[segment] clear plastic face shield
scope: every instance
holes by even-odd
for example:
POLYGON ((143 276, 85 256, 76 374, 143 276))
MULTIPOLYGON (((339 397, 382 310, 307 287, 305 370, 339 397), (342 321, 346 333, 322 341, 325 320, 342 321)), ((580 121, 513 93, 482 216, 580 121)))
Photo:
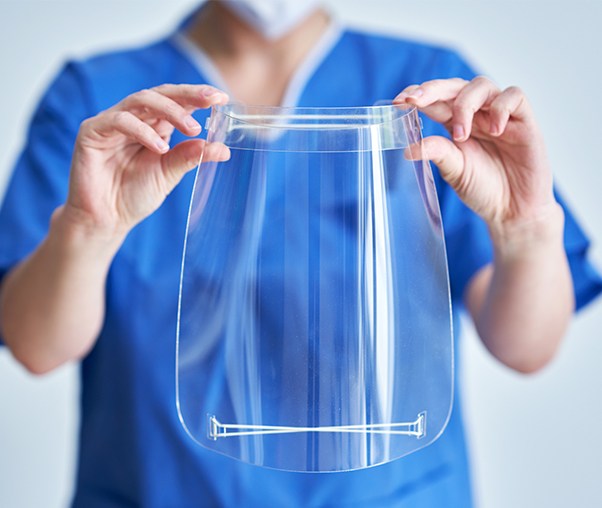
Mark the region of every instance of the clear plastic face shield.
POLYGON ((431 168, 426 160, 408 161, 406 149, 416 158, 422 149, 418 112, 390 105, 347 109, 265 108, 231 104, 212 108, 207 140, 225 143, 232 151, 229 161, 203 163, 198 170, 190 208, 181 277, 177 354, 177 401, 180 418, 188 434, 203 447, 252 464, 291 471, 339 471, 363 468, 391 461, 429 445, 443 432, 452 406, 453 354, 448 273, 440 213, 431 168))

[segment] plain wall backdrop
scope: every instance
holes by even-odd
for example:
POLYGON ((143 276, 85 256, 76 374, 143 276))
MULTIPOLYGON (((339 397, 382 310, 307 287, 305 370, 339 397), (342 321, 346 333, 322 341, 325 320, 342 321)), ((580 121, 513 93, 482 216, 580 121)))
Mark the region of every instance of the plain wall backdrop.
MULTIPOLYGON (((358 1, 332 0, 328 3, 343 21, 369 29, 448 44, 457 48, 479 69, 504 87, 517 83, 530 98, 543 129, 557 181, 594 241, 594 258, 601 267, 602 219, 602 171, 599 167, 602 66, 602 2, 595 0, 566 3, 549 0, 486 0, 358 1)), ((464 408, 472 458, 475 495, 479 506, 486 508, 525 507, 602 507, 602 435, 598 428, 602 419, 602 301, 583 311, 574 323, 557 359, 538 375, 523 377, 504 368, 490 357, 467 326, 459 358, 463 374, 464 408)), ((0 196, 25 135, 28 119, 41 92, 65 59, 152 40, 171 30, 197 2, 190 0, 126 0, 116 1, 0 0, 0 196)), ((77 366, 68 365, 42 378, 32 378, 2 349, 0 353, 0 507, 59 507, 67 505, 73 485, 78 417, 77 400, 79 387, 77 366)))

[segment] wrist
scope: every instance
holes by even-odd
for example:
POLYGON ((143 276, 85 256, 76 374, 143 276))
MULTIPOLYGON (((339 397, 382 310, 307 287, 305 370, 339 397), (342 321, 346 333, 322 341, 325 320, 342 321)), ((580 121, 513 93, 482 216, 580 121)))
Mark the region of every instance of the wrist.
POLYGON ((563 208, 556 202, 554 202, 530 217, 513 220, 499 221, 493 221, 488 224, 491 239, 493 244, 496 261, 511 261, 531 258, 549 254, 555 250, 563 250, 564 216, 563 208))
POLYGON ((103 228, 91 223, 76 209, 66 204, 56 209, 51 218, 50 229, 48 241, 57 244, 66 256, 76 256, 83 255, 92 262, 109 265, 115 255, 121 246, 127 233, 113 228, 103 228))

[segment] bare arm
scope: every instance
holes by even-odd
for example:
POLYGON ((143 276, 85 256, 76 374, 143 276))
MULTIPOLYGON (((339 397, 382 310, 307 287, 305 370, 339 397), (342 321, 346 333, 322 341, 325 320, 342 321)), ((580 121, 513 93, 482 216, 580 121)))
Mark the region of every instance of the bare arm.
POLYGON ((552 358, 562 340, 574 309, 574 301, 572 281, 562 240, 563 212, 558 205, 550 215, 519 231, 492 231, 495 262, 475 275, 468 285, 465 296, 467 307, 474 321, 480 337, 490 352, 505 364, 524 373, 534 372, 547 364, 552 358))
POLYGON ((65 219, 64 206, 54 214, 48 235, 33 253, 7 275, 2 285, 0 295, 0 321, 5 342, 15 357, 33 373, 44 373, 70 359, 81 358, 91 348, 100 329, 104 315, 104 290, 107 273, 113 257, 121 242, 119 237, 97 237, 93 231, 86 231, 75 223, 71 224, 65 219))
POLYGON ((229 156, 227 148, 219 144, 207 144, 200 138, 183 142, 170 150, 167 144, 175 128, 190 136, 196 135, 202 130, 190 115, 193 110, 226 101, 228 97, 213 88, 201 85, 165 85, 134 94, 112 108, 84 122, 79 131, 73 156, 67 201, 53 213, 48 235, 31 255, 7 274, 0 289, 0 329, 6 344, 17 359, 31 372, 44 373, 68 361, 83 357, 95 343, 104 319, 104 294, 107 274, 113 258, 127 234, 136 224, 156 210, 187 171, 196 166, 202 152, 205 160, 223 160, 229 156))
POLYGON ((493 355, 508 366, 522 372, 532 372, 542 367, 553 357, 568 325, 574 306, 572 281, 563 245, 563 211, 553 197, 552 177, 542 137, 526 97, 518 88, 512 87, 502 91, 486 78, 479 77, 469 82, 461 79, 436 80, 408 87, 396 98, 396 102, 413 104, 430 117, 446 126, 454 140, 434 136, 426 138, 421 146, 411 148, 411 157, 424 154, 437 164, 443 177, 467 205, 484 219, 488 226, 494 249, 494 262, 476 274, 469 283, 464 296, 482 341, 493 355))

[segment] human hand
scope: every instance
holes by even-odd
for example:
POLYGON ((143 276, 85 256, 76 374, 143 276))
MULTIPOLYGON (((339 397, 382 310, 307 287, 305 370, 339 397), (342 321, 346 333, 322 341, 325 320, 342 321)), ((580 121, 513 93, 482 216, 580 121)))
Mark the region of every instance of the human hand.
POLYGON ((438 136, 424 138, 422 147, 411 147, 411 158, 422 158, 422 152, 439 167, 441 175, 469 207, 483 218, 492 229, 523 229, 532 223, 539 223, 549 217, 558 215, 558 206, 553 195, 552 178, 542 136, 526 98, 520 89, 512 87, 502 91, 486 78, 478 77, 469 82, 459 78, 431 81, 408 87, 395 98, 394 103, 413 105, 432 119, 445 125, 454 141, 438 136))
POLYGON ((122 239, 131 228, 158 208, 188 170, 197 166, 202 152, 204 161, 228 160, 229 149, 220 143, 208 143, 201 139, 187 140, 170 149, 168 144, 175 127, 187 136, 197 136, 202 128, 191 116, 192 111, 228 101, 227 94, 207 85, 177 85, 167 84, 132 94, 116 105, 83 122, 80 127, 73 154, 68 195, 65 205, 57 212, 63 217, 67 217, 68 222, 95 234, 122 239))

